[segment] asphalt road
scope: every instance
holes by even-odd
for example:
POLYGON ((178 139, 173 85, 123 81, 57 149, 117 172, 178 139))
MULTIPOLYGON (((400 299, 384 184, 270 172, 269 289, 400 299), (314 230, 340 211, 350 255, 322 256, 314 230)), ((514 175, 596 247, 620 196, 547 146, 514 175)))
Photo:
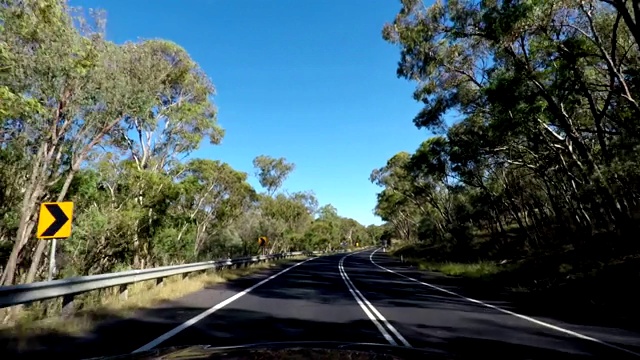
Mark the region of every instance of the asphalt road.
MULTIPOLYGON (((285 341, 332 341, 377 343, 428 349, 459 358, 528 359, 556 358, 561 359, 640 359, 640 332, 590 324, 586 313, 581 324, 569 323, 539 314, 528 314, 515 305, 499 300, 499 295, 479 294, 456 285, 450 278, 437 274, 416 271, 380 252, 366 251, 348 255, 338 254, 285 265, 280 268, 206 289, 152 310, 141 312, 131 319, 123 319, 99 326, 89 338, 49 340, 45 350, 49 357, 56 354, 70 358, 119 354, 159 347, 195 344, 222 346, 285 341)), ((32 351, 31 356, 43 356, 32 351)))

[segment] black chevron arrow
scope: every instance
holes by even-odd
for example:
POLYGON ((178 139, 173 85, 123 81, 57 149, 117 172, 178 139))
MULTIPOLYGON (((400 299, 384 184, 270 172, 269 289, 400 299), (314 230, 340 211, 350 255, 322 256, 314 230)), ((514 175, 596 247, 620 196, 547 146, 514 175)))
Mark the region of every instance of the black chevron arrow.
POLYGON ((47 237, 54 236, 61 228, 61 227, 65 225, 69 219, 59 206, 60 205, 54 204, 45 204, 45 206, 50 213, 54 217, 55 221, 39 236, 43 237, 47 237))

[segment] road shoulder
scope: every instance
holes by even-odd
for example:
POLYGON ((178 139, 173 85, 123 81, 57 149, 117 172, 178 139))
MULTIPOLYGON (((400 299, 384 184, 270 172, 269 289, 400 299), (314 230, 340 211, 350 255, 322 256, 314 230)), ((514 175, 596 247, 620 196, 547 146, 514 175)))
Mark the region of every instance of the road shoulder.
POLYGON ((140 309, 125 317, 118 313, 98 309, 89 316, 95 316, 95 324, 90 331, 76 335, 71 335, 62 331, 55 330, 17 337, 7 331, 0 332, 0 358, 40 358, 44 356, 60 355, 70 359, 123 354, 132 351, 218 303, 238 293, 242 289, 250 287, 267 278, 301 261, 302 260, 287 260, 267 269, 259 270, 249 275, 221 283, 210 285, 200 290, 174 300, 163 301, 151 308, 140 309))
POLYGON ((438 273, 418 270, 384 253, 377 252, 369 259, 361 259, 365 262, 372 259, 375 263, 385 269, 378 269, 412 284, 414 289, 425 288, 436 297, 453 299, 457 302, 467 303, 469 306, 484 307, 483 312, 490 311, 494 313, 496 318, 500 315, 507 315, 514 319, 519 318, 518 323, 526 322, 540 331, 556 336, 562 335, 582 341, 593 343, 587 346, 600 353, 598 346, 592 347, 599 342, 606 342, 604 346, 617 347, 640 354, 640 334, 632 329, 626 329, 589 323, 589 314, 584 314, 584 319, 582 323, 578 324, 568 321, 563 321, 561 317, 545 314, 545 309, 535 308, 535 304, 530 303, 522 304, 514 301, 505 294, 488 291, 475 287, 466 287, 465 282, 458 278, 438 273))

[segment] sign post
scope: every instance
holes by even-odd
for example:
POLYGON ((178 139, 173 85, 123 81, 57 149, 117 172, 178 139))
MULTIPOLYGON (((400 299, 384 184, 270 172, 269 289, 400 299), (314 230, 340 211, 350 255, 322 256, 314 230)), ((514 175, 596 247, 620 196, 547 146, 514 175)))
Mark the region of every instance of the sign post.
POLYGON ((52 281, 54 272, 55 272, 55 268, 56 264, 55 259, 57 240, 55 238, 51 240, 51 241, 49 264, 48 274, 47 281, 52 281))
POLYGON ((266 236, 262 236, 258 238, 258 243, 259 245, 262 249, 262 254, 264 257, 266 250, 266 246, 268 243, 268 239, 266 236))
POLYGON ((73 209, 73 202, 51 202, 47 203, 42 203, 40 208, 37 231, 37 239, 51 239, 51 245, 48 276, 48 280, 51 281, 55 270, 55 259, 57 239, 65 239, 71 236, 73 209))

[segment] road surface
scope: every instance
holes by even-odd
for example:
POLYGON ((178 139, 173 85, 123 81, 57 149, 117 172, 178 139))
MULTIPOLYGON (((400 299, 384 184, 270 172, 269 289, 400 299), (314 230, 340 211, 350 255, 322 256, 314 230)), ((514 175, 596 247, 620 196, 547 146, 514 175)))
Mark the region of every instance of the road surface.
POLYGON ((350 254, 339 254, 290 263, 277 269, 209 288, 151 310, 142 311, 133 318, 114 321, 96 328, 92 336, 78 340, 60 339, 58 347, 49 345, 46 350, 49 356, 58 354, 73 358, 128 353, 158 347, 197 344, 223 346, 284 341, 330 341, 375 343, 427 348, 434 352, 467 358, 489 357, 495 359, 547 359, 551 358, 582 359, 592 358, 615 359, 640 359, 640 334, 632 331, 588 324, 588 313, 580 326, 537 314, 532 317, 505 301, 483 299, 455 285, 444 275, 416 271, 379 251, 369 250, 350 254))

